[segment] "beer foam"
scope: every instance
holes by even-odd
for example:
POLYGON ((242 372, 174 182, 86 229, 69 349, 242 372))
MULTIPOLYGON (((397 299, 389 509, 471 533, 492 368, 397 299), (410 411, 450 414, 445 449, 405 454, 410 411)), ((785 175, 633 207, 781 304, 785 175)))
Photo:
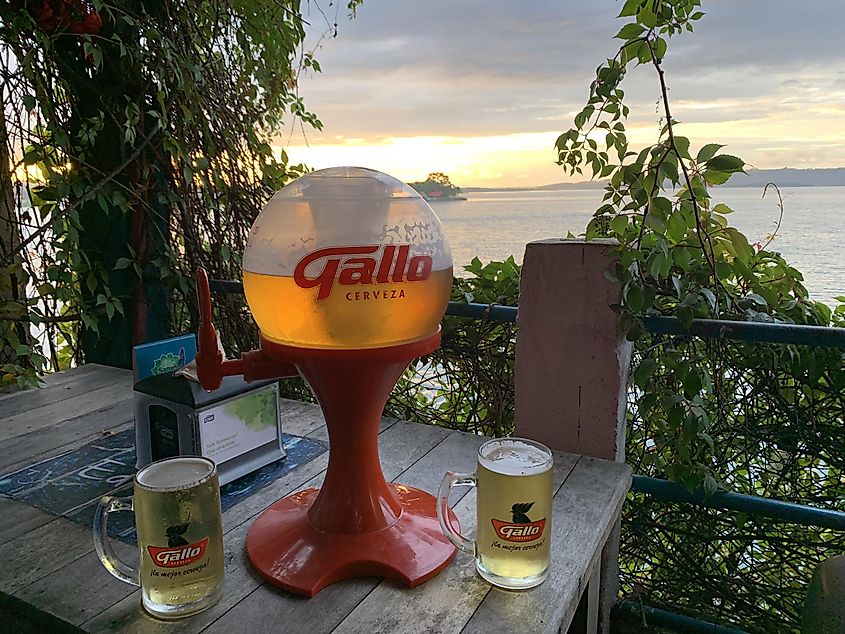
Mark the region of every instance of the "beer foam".
POLYGON ((213 462, 204 458, 183 456, 176 459, 167 459, 155 462, 142 469, 136 476, 137 482, 142 486, 149 489, 164 490, 171 490, 183 488, 198 484, 211 476, 215 468, 213 462))
POLYGON ((506 475, 533 475, 544 472, 552 462, 552 458, 545 448, 532 441, 514 438, 506 438, 486 443, 479 449, 479 461, 481 465, 494 472, 506 475))

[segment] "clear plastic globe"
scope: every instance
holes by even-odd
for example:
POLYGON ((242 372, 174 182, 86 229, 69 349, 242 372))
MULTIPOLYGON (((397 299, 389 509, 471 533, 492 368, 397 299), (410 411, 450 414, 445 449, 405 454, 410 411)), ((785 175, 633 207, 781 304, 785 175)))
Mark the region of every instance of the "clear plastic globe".
POLYGON ((378 171, 355 167, 337 167, 312 172, 283 187, 266 205, 252 227, 243 259, 244 285, 248 305, 264 337, 280 344, 309 348, 356 349, 393 346, 418 340, 435 333, 448 303, 453 276, 451 252, 436 214, 417 192, 399 180, 378 171))

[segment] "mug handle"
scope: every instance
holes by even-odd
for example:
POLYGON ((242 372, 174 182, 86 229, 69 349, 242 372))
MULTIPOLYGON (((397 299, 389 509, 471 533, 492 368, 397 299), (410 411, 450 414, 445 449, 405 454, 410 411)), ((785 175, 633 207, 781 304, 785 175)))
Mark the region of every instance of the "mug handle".
POLYGON ((466 486, 473 487, 477 486, 477 480, 475 472, 469 473, 458 473, 449 471, 445 475, 440 485, 437 497, 437 516, 442 531, 452 544, 461 550, 474 556, 477 554, 476 541, 468 539, 452 528, 449 512, 449 495, 452 488, 456 486, 466 486))
POLYGON ((113 576, 122 581, 135 586, 140 586, 139 570, 122 561, 116 554, 107 533, 107 521, 109 513, 119 511, 134 511, 133 497, 123 497, 103 496, 99 502, 94 519, 93 534, 95 549, 102 564, 113 576))

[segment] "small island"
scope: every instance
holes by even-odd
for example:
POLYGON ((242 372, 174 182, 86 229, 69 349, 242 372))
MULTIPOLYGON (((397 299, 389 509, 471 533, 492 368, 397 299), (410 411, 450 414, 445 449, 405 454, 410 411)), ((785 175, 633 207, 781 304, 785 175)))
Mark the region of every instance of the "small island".
POLYGON ((459 196, 462 192, 461 188, 452 184, 448 175, 439 172, 429 173, 425 181, 408 183, 409 185, 422 195, 424 199, 430 202, 441 201, 467 200, 465 197, 459 196))

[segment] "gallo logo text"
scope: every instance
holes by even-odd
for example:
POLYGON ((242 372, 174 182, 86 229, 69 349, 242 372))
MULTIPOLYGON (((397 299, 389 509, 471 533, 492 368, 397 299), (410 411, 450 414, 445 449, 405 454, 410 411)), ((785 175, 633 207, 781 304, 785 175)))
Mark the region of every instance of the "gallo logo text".
POLYGON ((409 258, 410 245, 385 245, 379 260, 374 256, 382 247, 378 245, 361 246, 329 247, 311 252, 300 260, 295 268, 293 277, 296 284, 303 289, 318 288, 316 300, 322 300, 330 296, 334 282, 346 286, 425 281, 431 275, 432 259, 430 255, 417 255, 409 258), (312 264, 316 267, 323 266, 316 275, 309 275, 306 271, 312 264))
POLYGON ((159 567, 163 567, 172 568, 185 566, 200 560, 204 556, 209 540, 207 537, 199 541, 187 545, 175 547, 162 547, 148 546, 148 551, 155 565, 159 567))
POLYGON ((511 542, 527 542, 536 540, 541 538, 543 534, 546 522, 546 518, 530 523, 519 524, 507 522, 495 519, 490 519, 498 537, 503 540, 511 542))

